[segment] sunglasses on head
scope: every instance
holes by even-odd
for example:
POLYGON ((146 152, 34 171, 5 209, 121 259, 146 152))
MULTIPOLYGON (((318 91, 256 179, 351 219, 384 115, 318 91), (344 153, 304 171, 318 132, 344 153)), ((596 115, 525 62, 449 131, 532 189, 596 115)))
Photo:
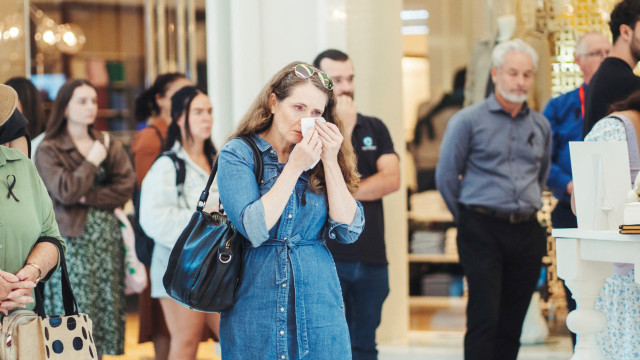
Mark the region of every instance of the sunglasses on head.
POLYGON ((295 75, 301 78, 306 79, 310 78, 316 72, 323 85, 326 89, 331 90, 333 89, 333 81, 331 77, 325 73, 305 64, 299 64, 294 67, 294 71, 295 75))

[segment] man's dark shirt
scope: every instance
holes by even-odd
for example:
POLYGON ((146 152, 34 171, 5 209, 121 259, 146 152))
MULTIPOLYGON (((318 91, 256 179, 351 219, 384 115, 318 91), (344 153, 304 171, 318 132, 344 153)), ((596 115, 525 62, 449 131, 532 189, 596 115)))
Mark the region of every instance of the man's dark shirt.
POLYGON ((625 99, 635 91, 640 89, 640 79, 634 74, 632 69, 626 62, 619 58, 613 57, 607 57, 601 64, 591 80, 586 94, 585 105, 585 114, 583 126, 583 139, 596 122, 608 115, 610 106, 616 102, 625 99))
MULTIPOLYGON (((361 201, 364 210, 365 222, 365 227, 358 240, 351 244, 341 244, 331 240, 327 241, 327 245, 336 261, 364 262, 383 265, 387 264, 384 236, 384 223, 382 199, 375 201, 361 201)), ((377 163, 378 158, 385 154, 396 154, 387 128, 380 119, 359 114, 352 135, 352 143, 356 154, 358 171, 362 180, 378 172, 377 163)))

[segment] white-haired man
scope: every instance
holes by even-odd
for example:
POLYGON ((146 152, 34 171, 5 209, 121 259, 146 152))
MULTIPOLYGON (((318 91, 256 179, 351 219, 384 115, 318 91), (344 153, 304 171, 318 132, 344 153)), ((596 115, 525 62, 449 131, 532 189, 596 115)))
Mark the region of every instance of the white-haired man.
POLYGON ((516 359, 520 344, 519 340, 525 315, 541 269, 541 260, 546 248, 546 232, 537 221, 536 213, 542 206, 541 193, 550 169, 551 129, 547 119, 527 106, 526 100, 533 83, 537 60, 536 52, 521 40, 515 39, 497 45, 493 50, 491 76, 496 86, 494 92, 485 100, 462 110, 452 117, 445 131, 436 172, 436 184, 458 225, 458 251, 468 284, 467 329, 465 342, 465 360, 516 359))

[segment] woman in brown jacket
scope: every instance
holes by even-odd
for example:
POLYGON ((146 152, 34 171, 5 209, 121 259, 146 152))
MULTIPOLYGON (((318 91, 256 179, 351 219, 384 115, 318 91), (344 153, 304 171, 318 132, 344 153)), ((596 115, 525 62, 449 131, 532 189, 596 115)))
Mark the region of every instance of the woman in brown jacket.
MULTIPOLYGON (((124 275, 124 259, 122 237, 119 222, 113 213, 114 208, 123 206, 131 196, 135 180, 135 175, 126 152, 121 144, 92 128, 97 112, 97 94, 95 88, 86 80, 75 79, 68 81, 62 86, 54 103, 44 139, 40 146, 35 160, 37 168, 51 197, 60 232, 67 242, 67 262, 69 266, 71 283, 80 311, 89 315, 93 322, 93 334, 99 356, 124 354, 125 314, 124 275)), ((45 293, 45 303, 47 310, 57 314, 64 313, 60 285, 47 287, 45 293)), ((60 284, 60 280, 52 279, 51 284, 60 284)))

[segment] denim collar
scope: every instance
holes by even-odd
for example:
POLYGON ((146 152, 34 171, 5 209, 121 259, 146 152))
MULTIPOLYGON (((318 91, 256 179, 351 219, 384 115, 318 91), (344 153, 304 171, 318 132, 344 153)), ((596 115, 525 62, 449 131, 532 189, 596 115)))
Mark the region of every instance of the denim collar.
POLYGON ((261 138, 258 134, 255 133, 251 135, 259 150, 264 153, 272 148, 271 144, 270 144, 265 140, 261 138))

